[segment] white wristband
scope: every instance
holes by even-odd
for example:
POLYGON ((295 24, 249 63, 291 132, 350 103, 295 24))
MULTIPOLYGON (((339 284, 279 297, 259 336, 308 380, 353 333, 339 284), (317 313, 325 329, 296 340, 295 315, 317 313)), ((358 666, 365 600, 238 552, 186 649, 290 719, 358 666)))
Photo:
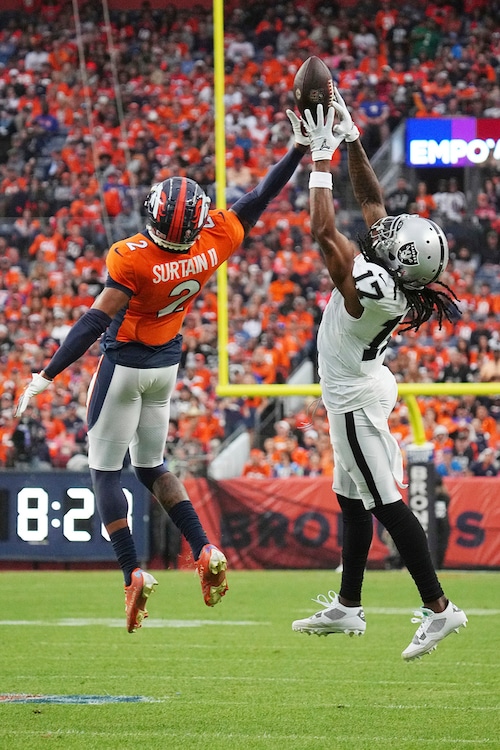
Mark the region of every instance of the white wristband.
POLYGON ((333 188, 333 181, 332 174, 329 172, 314 171, 310 173, 309 182, 309 189, 314 188, 324 188, 332 190, 333 188))

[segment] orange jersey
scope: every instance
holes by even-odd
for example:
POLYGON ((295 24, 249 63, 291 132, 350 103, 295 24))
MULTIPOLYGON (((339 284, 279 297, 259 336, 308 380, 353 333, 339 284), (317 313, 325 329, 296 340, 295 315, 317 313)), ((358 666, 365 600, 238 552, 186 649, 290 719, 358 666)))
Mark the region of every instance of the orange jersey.
POLYGON ((215 210, 209 212, 205 225, 193 246, 185 253, 171 252, 156 245, 145 231, 113 244, 107 254, 106 263, 110 278, 106 285, 118 285, 132 292, 130 302, 124 314, 116 317, 107 332, 107 344, 111 336, 117 344, 134 342, 151 347, 162 347, 179 335, 187 311, 209 279, 240 245, 244 237, 243 225, 233 211, 215 210))

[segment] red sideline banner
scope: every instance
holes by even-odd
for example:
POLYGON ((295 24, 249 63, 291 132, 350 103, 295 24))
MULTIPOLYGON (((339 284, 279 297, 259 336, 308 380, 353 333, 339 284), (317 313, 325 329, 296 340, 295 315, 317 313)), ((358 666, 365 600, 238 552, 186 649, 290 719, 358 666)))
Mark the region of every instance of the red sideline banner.
MULTIPOLYGON (((339 564, 341 552, 341 535, 340 512, 329 478, 299 478, 289 479, 249 479, 241 478, 218 481, 199 479, 186 480, 185 485, 211 540, 223 548, 233 569, 333 569, 339 564)), ((450 495, 449 517, 452 529, 444 567, 457 568, 500 568, 500 479, 466 477, 444 480, 450 495)), ((389 550, 381 540, 382 527, 376 526, 369 558, 372 567, 382 567, 389 550)))
POLYGON ((453 568, 496 568, 500 567, 500 477, 483 478, 463 477, 443 480, 450 494, 451 499, 448 513, 451 526, 451 534, 445 559, 445 566, 453 568))

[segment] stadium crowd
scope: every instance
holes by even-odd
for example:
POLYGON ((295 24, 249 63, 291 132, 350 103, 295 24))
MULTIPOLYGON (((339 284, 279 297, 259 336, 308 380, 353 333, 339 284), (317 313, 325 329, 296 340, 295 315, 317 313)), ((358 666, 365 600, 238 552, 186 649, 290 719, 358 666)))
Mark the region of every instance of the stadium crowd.
MULTIPOLYGON (((105 256, 110 243, 138 231, 144 224, 143 201, 152 183, 177 174, 193 177, 215 202, 215 136, 213 90, 213 37, 209 13, 170 5, 156 11, 145 1, 137 11, 111 11, 111 25, 105 23, 100 2, 82 4, 75 20, 70 1, 40 0, 19 11, 0 11, 0 465, 5 467, 80 468, 85 465, 85 396, 99 350, 98 345, 59 378, 19 420, 13 407, 30 373, 40 371, 71 326, 91 304, 105 282, 105 256)), ((226 2, 225 61, 226 199, 228 206, 251 187, 288 148, 292 134, 284 110, 293 104, 292 83, 297 69, 310 54, 320 55, 328 64, 362 134, 365 149, 372 156, 406 117, 500 117, 500 7, 490 0, 404 4, 383 0, 375 6, 347 0, 341 4, 314 2, 268 4, 249 0, 243 8, 226 2)), ((386 360, 400 382, 491 382, 500 380, 500 161, 491 159, 480 171, 478 191, 466 195, 455 171, 431 184, 406 172, 385 198, 389 214, 409 212, 437 219, 448 235, 451 259, 444 280, 458 294, 462 316, 439 329, 434 322, 395 338, 386 360)), ((230 380, 242 384, 285 382, 304 359, 315 361, 315 332, 332 286, 309 230, 308 187, 309 166, 306 160, 228 264, 230 380)), ((184 348, 166 452, 180 476, 205 474, 210 461, 237 428, 251 431, 254 449, 243 474, 252 476, 331 475, 334 468, 323 405, 308 401, 294 418, 273 418, 277 407, 264 398, 217 398, 217 304, 215 280, 191 309, 185 321, 184 348)), ((427 439, 435 444, 435 460, 440 474, 492 476, 500 470, 500 398, 419 398, 427 439)), ((401 401, 391 419, 391 429, 404 448, 412 439, 406 406, 401 401)), ((347 206, 337 205, 345 233, 356 236, 357 225, 347 206)), ((340 150, 333 165, 336 180, 345 180, 346 164, 340 150)))

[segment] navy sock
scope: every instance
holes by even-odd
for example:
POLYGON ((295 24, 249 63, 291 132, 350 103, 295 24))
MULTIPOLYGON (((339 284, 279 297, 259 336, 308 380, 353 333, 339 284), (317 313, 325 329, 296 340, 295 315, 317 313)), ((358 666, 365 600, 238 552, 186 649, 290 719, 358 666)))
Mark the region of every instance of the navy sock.
POLYGON ((185 538, 190 546, 195 560, 197 560, 204 545, 210 542, 202 526, 199 518, 190 500, 184 500, 174 505, 169 512, 169 516, 185 538))
POLYGON ((91 469, 90 471, 98 510, 102 521, 105 526, 119 519, 126 519, 128 511, 128 503, 121 485, 121 471, 103 471, 91 469))
POLYGON ((139 567, 134 541, 132 536, 128 527, 124 527, 114 532, 109 536, 118 562, 123 572, 126 587, 131 584, 131 575, 134 569, 139 567))

